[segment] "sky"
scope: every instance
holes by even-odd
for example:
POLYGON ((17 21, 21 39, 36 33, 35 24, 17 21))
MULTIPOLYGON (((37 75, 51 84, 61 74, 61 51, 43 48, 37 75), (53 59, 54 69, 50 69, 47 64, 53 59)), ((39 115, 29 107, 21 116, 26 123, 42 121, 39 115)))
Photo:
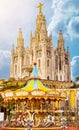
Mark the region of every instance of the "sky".
POLYGON ((36 8, 39 3, 40 2, 44 3, 43 10, 43 14, 44 14, 46 18, 46 22, 48 33, 48 34, 52 33, 52 36, 54 48, 56 48, 57 44, 58 36, 60 30, 62 30, 65 43, 65 47, 69 46, 70 53, 71 71, 71 79, 74 80, 75 80, 75 78, 79 76, 79 0, 37 0, 0 0, 0 79, 8 79, 10 75, 10 60, 12 44, 14 43, 15 48, 16 47, 19 28, 22 28, 24 40, 24 45, 26 46, 24 47, 29 46, 30 40, 30 34, 32 30, 33 34, 35 30, 36 18, 38 13, 38 9, 36 8))

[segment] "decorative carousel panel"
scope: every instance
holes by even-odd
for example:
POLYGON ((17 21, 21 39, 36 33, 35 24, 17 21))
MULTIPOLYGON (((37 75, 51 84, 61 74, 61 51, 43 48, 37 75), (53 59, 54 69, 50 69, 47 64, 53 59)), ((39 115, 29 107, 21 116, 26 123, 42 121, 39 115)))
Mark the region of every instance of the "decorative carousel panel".
POLYGON ((15 95, 18 96, 27 96, 28 94, 29 93, 23 90, 19 90, 15 92, 15 95))
POLYGON ((14 92, 10 90, 6 91, 4 93, 4 98, 9 97, 13 97, 14 96, 14 92))
POLYGON ((51 90, 53 91, 48 92, 48 95, 53 95, 51 96, 55 95, 59 96, 59 91, 55 90, 51 90))
POLYGON ((62 97, 66 98, 67 97, 67 93, 64 91, 63 90, 60 94, 60 97, 62 97))
POLYGON ((45 92, 40 90, 35 90, 31 92, 31 95, 40 96, 46 95, 45 94, 45 92))

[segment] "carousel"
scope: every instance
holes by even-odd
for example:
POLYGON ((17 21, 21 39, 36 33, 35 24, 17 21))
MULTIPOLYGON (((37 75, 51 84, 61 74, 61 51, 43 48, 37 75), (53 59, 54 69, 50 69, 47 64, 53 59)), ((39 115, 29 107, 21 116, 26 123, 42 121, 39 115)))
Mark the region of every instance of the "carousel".
POLYGON ((60 118, 63 111, 59 109, 59 103, 61 102, 65 102, 66 98, 67 97, 62 96, 62 92, 61 94, 60 91, 55 89, 51 89, 48 87, 43 85, 43 84, 38 73, 37 66, 36 68, 36 63, 34 63, 34 67, 30 77, 27 84, 20 89, 18 89, 15 91, 7 90, 1 93, 3 100, 5 106, 7 111, 6 114, 6 118, 4 124, 5 127, 9 127, 24 128, 30 129, 31 128, 49 128, 49 127, 51 128, 57 125, 59 126, 60 124, 58 119, 57 121, 57 115, 60 114, 60 118))

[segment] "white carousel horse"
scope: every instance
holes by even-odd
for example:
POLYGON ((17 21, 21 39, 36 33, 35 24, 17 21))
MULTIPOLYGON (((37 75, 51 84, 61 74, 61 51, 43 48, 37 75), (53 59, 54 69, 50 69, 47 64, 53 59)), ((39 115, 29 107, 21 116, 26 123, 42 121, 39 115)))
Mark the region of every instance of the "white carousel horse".
POLYGON ((29 118, 24 120, 26 121, 26 126, 27 127, 26 130, 32 130, 32 129, 34 125, 33 122, 34 124, 34 119, 35 111, 31 116, 31 113, 30 112, 26 112, 29 114, 29 118))
POLYGON ((55 125, 55 117, 50 115, 48 115, 48 118, 44 124, 45 127, 49 127, 53 125, 55 125))

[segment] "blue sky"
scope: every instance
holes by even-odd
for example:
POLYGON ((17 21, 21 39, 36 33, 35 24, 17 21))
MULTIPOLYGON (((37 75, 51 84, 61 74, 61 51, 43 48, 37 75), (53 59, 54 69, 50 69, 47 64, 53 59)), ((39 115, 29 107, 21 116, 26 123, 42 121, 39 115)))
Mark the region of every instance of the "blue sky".
POLYGON ((10 53, 13 42, 16 48, 16 45, 18 33, 19 28, 22 28, 23 32, 25 48, 30 42, 30 33, 31 31, 34 32, 35 28, 36 17, 38 13, 38 9, 35 7, 40 3, 38 2, 42 2, 44 3, 43 12, 46 18, 47 26, 48 33, 52 32, 53 41, 54 49, 57 45, 57 42, 59 30, 62 30, 63 32, 65 43, 65 47, 69 46, 70 51, 71 69, 71 77, 73 81, 75 78, 75 77, 79 76, 79 0, 37 0, 0 0, 0 79, 5 79, 9 78, 10 72, 10 53))

